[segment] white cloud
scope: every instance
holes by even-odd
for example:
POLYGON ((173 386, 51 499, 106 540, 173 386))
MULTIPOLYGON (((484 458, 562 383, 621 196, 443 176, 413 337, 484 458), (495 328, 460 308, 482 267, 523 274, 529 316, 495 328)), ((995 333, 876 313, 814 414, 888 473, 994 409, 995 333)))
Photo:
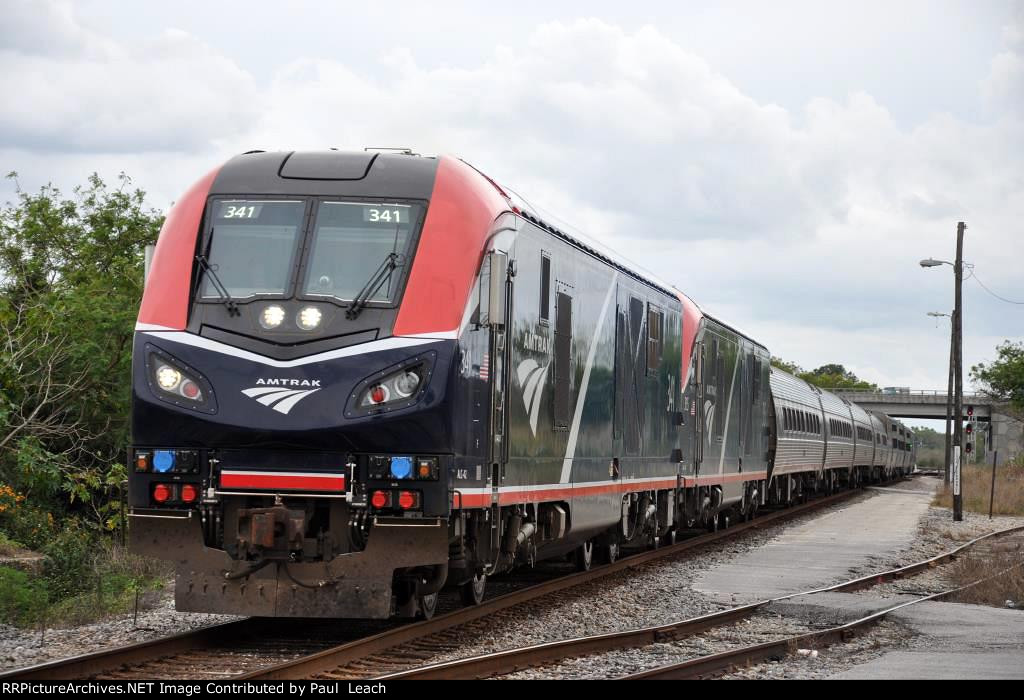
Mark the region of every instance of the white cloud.
MULTIPOLYGON (((951 285, 947 275, 916 268, 921 257, 951 258, 956 220, 970 222, 968 255, 987 283, 1012 295, 1020 286, 1012 251, 1019 252, 1024 214, 1024 148, 1024 126, 1015 63, 997 57, 978 85, 991 103, 992 119, 975 125, 940 112, 908 128, 872 95, 856 90, 842 99, 815 98, 798 111, 756 101, 700 57, 651 26, 630 30, 596 19, 541 24, 527 37, 509 36, 486 59, 458 67, 423 63, 413 51, 390 47, 372 70, 348 62, 311 57, 283 61, 263 85, 238 64, 192 35, 169 30, 155 38, 121 44, 78 25, 63 4, 55 9, 54 51, 30 52, 22 42, 0 41, 0 90, 21 97, 0 115, 0 160, 44 178, 96 169, 127 169, 162 207, 217 160, 248 149, 409 146, 426 153, 455 152, 549 211, 649 268, 781 353, 809 366, 837 361, 873 374, 876 383, 943 385, 946 352, 929 331, 925 310, 946 310, 951 285)), ((968 298, 968 330, 990 342, 964 363, 981 360, 1002 322, 980 296, 968 298)), ((25 36, 43 37, 47 30, 21 17, 25 36)), ((1004 55, 1020 58, 1010 41, 1004 55)))
POLYGON ((37 151, 129 153, 209 149, 219 139, 229 136, 250 124, 259 105, 254 80, 242 69, 194 37, 174 29, 164 29, 158 36, 130 44, 117 44, 76 23, 67 3, 16 2, 12 7, 14 22, 5 28, 0 48, 0 92, 8 97, 0 114, 0 147, 30 148, 37 151))
POLYGON ((1017 2, 1015 16, 1002 28, 1002 39, 1006 49, 992 57, 989 74, 984 80, 981 87, 984 98, 994 107, 1015 111, 1019 114, 1024 114, 1024 2, 1017 2))

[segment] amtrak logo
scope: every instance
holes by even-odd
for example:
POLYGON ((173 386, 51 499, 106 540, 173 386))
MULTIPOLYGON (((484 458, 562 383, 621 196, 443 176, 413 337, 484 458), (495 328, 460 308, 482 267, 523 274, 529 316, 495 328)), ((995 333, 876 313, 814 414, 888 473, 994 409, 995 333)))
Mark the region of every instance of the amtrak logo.
POLYGON ((242 390, 243 394, 272 409, 282 414, 287 415, 293 407, 303 399, 319 391, 321 388, 305 389, 291 389, 287 386, 314 386, 319 387, 319 380, 267 380, 259 379, 256 384, 272 384, 276 386, 259 386, 242 390))
POLYGON ((523 390, 523 399, 533 436, 536 437, 536 429, 545 381, 550 365, 542 367, 535 361, 531 359, 525 359, 518 365, 516 372, 519 383, 523 390))
POLYGON ((705 435, 707 443, 710 445, 712 438, 712 428, 714 424, 714 420, 715 404, 709 400, 705 400, 704 406, 705 420, 705 435))

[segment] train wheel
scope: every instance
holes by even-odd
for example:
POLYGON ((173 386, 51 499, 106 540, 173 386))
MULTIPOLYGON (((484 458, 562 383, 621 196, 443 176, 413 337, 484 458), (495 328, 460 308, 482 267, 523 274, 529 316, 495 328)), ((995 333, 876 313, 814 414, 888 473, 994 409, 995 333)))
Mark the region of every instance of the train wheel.
POLYGON ((463 603, 469 606, 479 605, 483 602, 485 595, 487 578, 485 574, 477 574, 471 579, 460 586, 460 596, 463 603))
POLYGON ((575 550, 575 563, 578 571, 589 571, 592 567, 594 551, 594 546, 592 541, 588 540, 575 550))
POLYGON ((419 610, 416 617, 427 620, 431 619, 434 615, 436 611, 438 602, 438 594, 436 592, 419 597, 419 610))
POLYGON ((598 546, 598 554, 600 562, 606 564, 614 563, 619 557, 619 546, 617 542, 598 546))

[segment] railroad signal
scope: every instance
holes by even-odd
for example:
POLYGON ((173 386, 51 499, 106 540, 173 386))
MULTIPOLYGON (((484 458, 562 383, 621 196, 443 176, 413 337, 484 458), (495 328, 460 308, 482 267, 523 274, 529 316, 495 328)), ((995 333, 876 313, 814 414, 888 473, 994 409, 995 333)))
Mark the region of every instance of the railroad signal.
POLYGON ((968 456, 969 455, 973 452, 973 446, 971 442, 967 442, 965 446, 965 452, 968 456))
POLYGON ((968 405, 966 414, 969 419, 973 417, 974 413, 974 409, 973 405, 968 405))
POLYGON ((968 437, 972 436, 974 431, 974 426, 973 422, 968 422, 965 428, 965 432, 968 437))

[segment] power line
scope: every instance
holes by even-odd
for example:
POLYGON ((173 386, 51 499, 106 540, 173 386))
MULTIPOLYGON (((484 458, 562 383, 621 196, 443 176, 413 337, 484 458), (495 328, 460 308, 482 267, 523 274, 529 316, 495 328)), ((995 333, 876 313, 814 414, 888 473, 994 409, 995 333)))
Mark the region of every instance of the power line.
POLYGON ((972 274, 973 279, 987 292, 994 297, 1004 302, 1016 305, 1024 305, 1024 301, 1014 301, 1001 296, 990 289, 974 274, 972 274))

